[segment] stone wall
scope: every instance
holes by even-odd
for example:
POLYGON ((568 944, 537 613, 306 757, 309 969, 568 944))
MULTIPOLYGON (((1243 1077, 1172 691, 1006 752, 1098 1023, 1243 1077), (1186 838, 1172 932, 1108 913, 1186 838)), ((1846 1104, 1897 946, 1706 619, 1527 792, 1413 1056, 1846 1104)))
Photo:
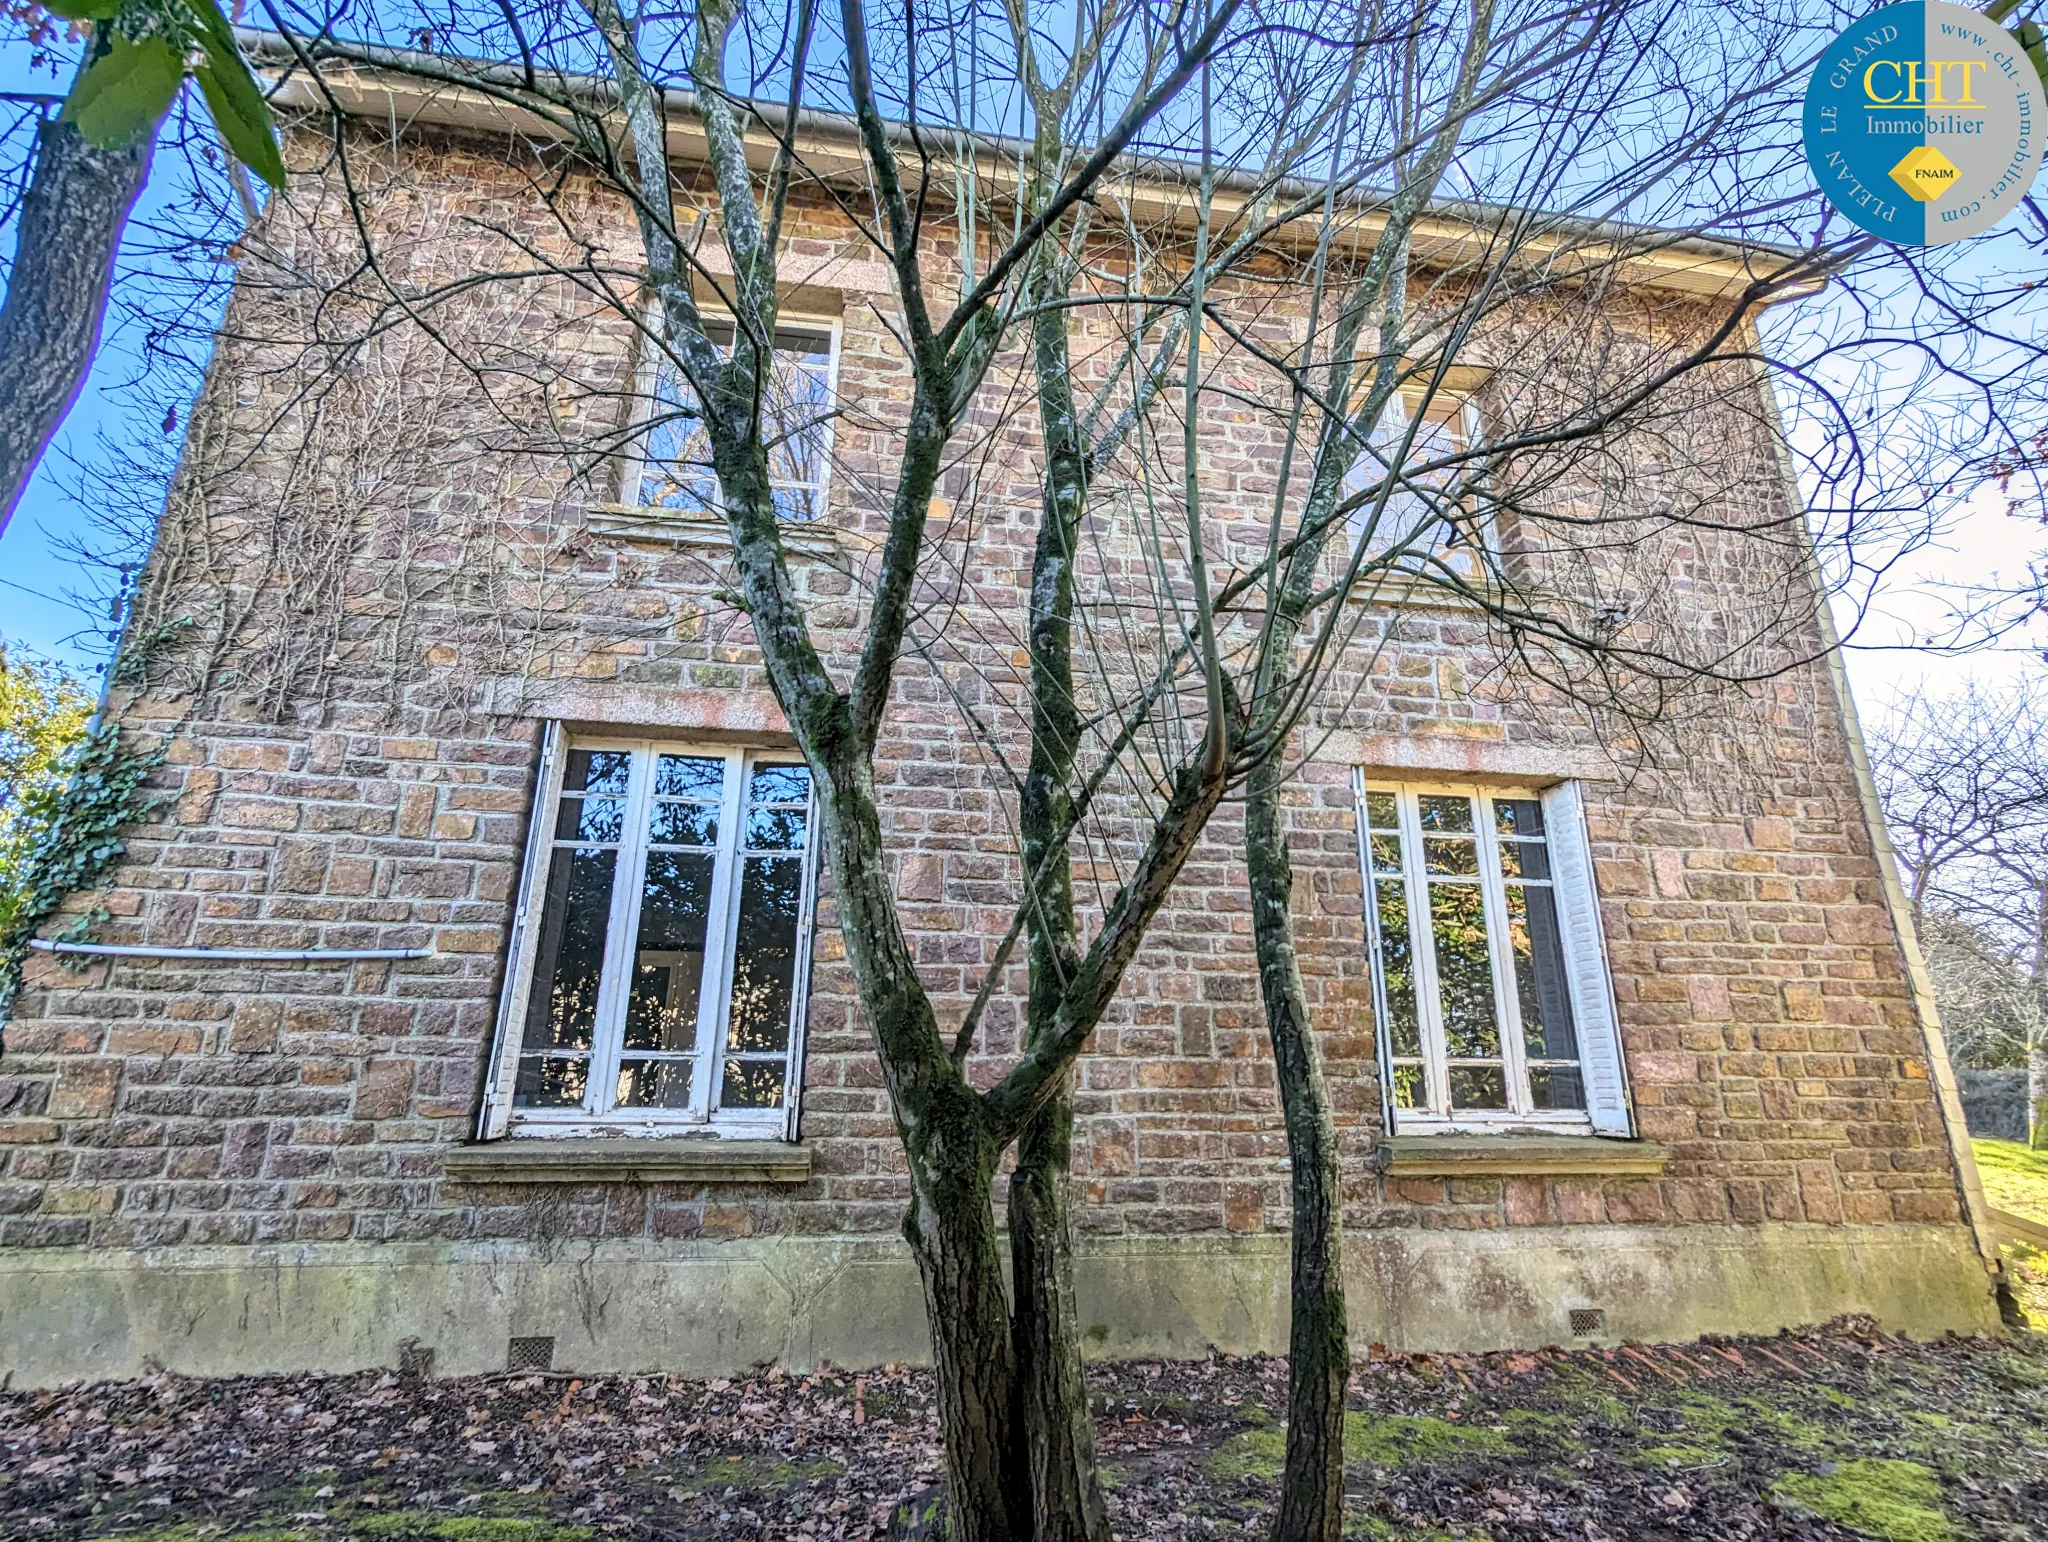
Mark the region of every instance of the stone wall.
MULTIPOLYGON (((339 261, 333 186, 309 177, 296 227, 280 214, 246 266, 145 589, 139 632, 183 616, 118 703, 123 723, 167 742, 157 806, 104 894, 103 941, 251 947, 433 947, 430 960, 338 966, 33 961, 0 1064, 0 1247, 173 1258, 264 1247, 512 1247, 544 1260, 566 1245, 889 1237, 901 1221, 903 1164, 826 895, 817 944, 800 1124, 813 1172, 804 1184, 467 1185, 443 1173, 476 1114, 543 719, 775 740, 782 727, 714 545, 653 543, 596 529, 610 462, 560 451, 614 433, 633 332, 563 283, 534 281, 441 318, 482 360, 459 370, 402 326, 355 351, 326 395, 308 391, 307 304, 282 257, 339 261)), ((1344 1133, 1351 1228, 1422 1233, 1524 1229, 1554 1249, 1621 1228, 1934 1225, 1937 1249, 1969 1250, 1920 1036, 1825 667, 1796 662, 1656 766, 1615 764, 1612 728, 1551 692, 1501 679, 1499 641, 1477 615, 1393 597, 1362 612, 1354 669, 1289 794, 1304 968, 1344 1133), (1530 782, 1582 777, 1640 1133, 1669 1148, 1662 1173, 1405 1177, 1376 1170, 1379 1111, 1350 786, 1355 767, 1530 782)), ((1238 815, 1226 808, 1189 865, 1081 1066, 1077 1212, 1094 1239, 1269 1238, 1288 1223, 1284 1147, 1254 977, 1238 815)), ((1024 458, 950 476, 937 513, 954 620, 900 675, 876 769, 908 929, 943 1018, 962 1010, 1009 918, 1017 877, 1002 779, 962 712, 999 717, 1035 517, 1029 408, 1014 367, 990 389, 991 441, 1024 458)), ((828 203, 798 208, 793 248, 807 294, 836 293, 844 331, 833 521, 794 562, 828 664, 846 674, 861 640, 860 574, 878 539, 908 375, 887 329, 888 281, 828 203)), ((394 270, 420 290, 505 253, 492 224, 568 249, 562 220, 529 197, 536 169, 489 147, 414 142, 369 188, 372 220, 395 240, 394 270)), ((1272 489, 1272 430, 1245 407, 1214 408, 1218 528, 1249 542, 1272 489)), ((1772 560, 1701 531, 1664 553, 1679 615, 1750 603, 1772 560)), ((1730 405, 1691 424, 1728 467, 1727 489, 1781 507, 1786 495, 1758 414, 1730 405)), ((1142 567, 1112 507, 1089 583, 1110 587, 1142 567)), ((1016 1018, 999 994, 973 1071, 992 1076, 1016 1048, 1016 1018)), ((586 186, 562 201, 617 236, 624 214, 586 186)), ((1288 302, 1264 298, 1263 323, 1284 328, 1288 302)))

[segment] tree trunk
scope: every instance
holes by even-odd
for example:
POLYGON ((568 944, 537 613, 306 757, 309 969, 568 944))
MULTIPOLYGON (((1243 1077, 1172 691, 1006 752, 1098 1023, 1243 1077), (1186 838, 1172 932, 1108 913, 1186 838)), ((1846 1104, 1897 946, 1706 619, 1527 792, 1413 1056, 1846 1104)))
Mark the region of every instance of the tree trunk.
POLYGON ((126 150, 103 150, 87 142, 72 123, 51 117, 40 125, 32 180, 21 204, 15 257, 0 310, 0 533, 4 531, 47 445, 75 401, 92 364, 99 341, 115 256, 128 216, 148 174, 154 134, 126 150))
MULTIPOLYGON (((1033 342, 1039 411, 1047 458, 1042 519, 1034 550, 1029 627, 1032 719, 1031 755, 1019 803, 1024 869, 1037 898, 1028 913, 1029 965, 1026 1036, 1033 1045, 1052 1030, 1081 957, 1069 854, 1060 832, 1071 809, 1069 784, 1081 733, 1071 665, 1075 546, 1088 495, 1088 477, 1074 407, 1065 311, 1048 309, 1033 319, 1033 342)), ((1097 1471, 1072 1282, 1073 1248, 1069 1197, 1074 1077, 1070 1069, 1053 1098, 1034 1113, 1020 1136, 1009 1208, 1021 1420, 1029 1447, 1039 1542, 1109 1542, 1111 1534, 1097 1471)), ((1072 272, 1054 261, 1036 264, 1034 292, 1042 298, 1064 295, 1072 272)))
POLYGON ((945 1129, 919 1128, 908 1142, 914 1195, 904 1233, 918 1261, 933 1341, 935 1378, 952 1517, 950 1535, 962 1542, 1031 1542, 1034 1530, 1029 1460, 1017 1417, 1016 1363, 993 1209, 993 1177, 998 1148, 983 1135, 973 1092, 962 1084, 962 1096, 935 1121, 945 1129))
POLYGON ((1010 1184, 1008 1209, 1015 1299, 1013 1323, 1022 1419, 1030 1450, 1031 1476, 1038 1512, 1037 1542, 1107 1542, 1111 1535, 1096 1466, 1072 1281, 1073 1235, 1068 1190, 1074 1112, 1071 1071, 1065 1087, 1031 1120, 1019 1142, 1017 1167, 1010 1184))
POLYGON ((1332 1111, 1307 1007, 1292 930, 1292 872, 1279 799, 1280 757, 1276 755, 1258 770, 1249 789, 1246 814, 1246 846, 1257 956, 1291 1162, 1292 1196, 1291 1314, 1287 1437, 1279 1507, 1272 1534, 1276 1542, 1338 1542, 1342 1532, 1345 1405, 1350 1371, 1350 1349, 1343 1275, 1341 1167, 1332 1111))
POLYGON ((2028 1047, 2028 1138, 2031 1149, 2048 1151, 2048 1027, 2041 1019, 2048 1019, 2048 886, 2036 891, 2036 915, 2031 977, 2036 1010, 2036 1036, 2028 1047))
POLYGON ((2028 1143, 2035 1151, 2048 1151, 2048 1036, 2029 1045, 2027 1071, 2028 1123, 2028 1143))
MULTIPOLYGON (((824 850, 828 856, 840 926, 887 1087, 912 1186, 903 1229, 919 1268, 933 1345, 935 1382, 954 1537, 963 1542, 1032 1542, 1030 1466, 1018 1415, 1015 1358, 993 1198, 994 1176, 1002 1150, 982 1100, 947 1054, 896 910, 870 763, 851 728, 847 698, 810 696, 792 687, 785 696, 816 775, 824 850)), ((726 484, 751 500, 727 511, 735 526, 774 519, 759 441, 721 470, 726 484)))

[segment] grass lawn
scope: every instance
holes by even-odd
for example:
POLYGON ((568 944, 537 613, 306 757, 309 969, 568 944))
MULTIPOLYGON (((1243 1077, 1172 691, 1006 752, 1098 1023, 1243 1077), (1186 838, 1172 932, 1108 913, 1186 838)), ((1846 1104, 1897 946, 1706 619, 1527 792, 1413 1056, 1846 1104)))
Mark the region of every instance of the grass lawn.
MULTIPOLYGON (((2048 1225, 2048 1152, 2035 1151, 2019 1143, 1995 1140, 1973 1140, 1978 1168, 1988 1201, 1994 1207, 2048 1225)), ((2048 1331, 2048 1251, 2016 1242, 2009 1242, 2001 1249, 2019 1304, 2036 1331, 2048 1331)))
POLYGON ((1986 1195, 1992 1205, 2048 1225, 2048 1152, 2031 1150, 2018 1142, 1979 1139, 1972 1142, 1986 1195))

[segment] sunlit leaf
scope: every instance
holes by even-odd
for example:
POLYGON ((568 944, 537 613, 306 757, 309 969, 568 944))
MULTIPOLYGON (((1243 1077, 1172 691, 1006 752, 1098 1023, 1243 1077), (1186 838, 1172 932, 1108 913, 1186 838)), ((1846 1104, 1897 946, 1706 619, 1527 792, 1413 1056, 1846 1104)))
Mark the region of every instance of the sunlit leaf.
POLYGON ((274 133, 270 108, 236 43, 231 26, 213 0, 184 0, 185 6, 198 25, 206 62, 193 72, 229 152, 274 188, 284 187, 285 172, 274 133))
POLYGON ((109 150, 126 148, 151 136, 176 95, 184 75, 183 59, 175 46, 163 37, 153 36, 134 41, 117 34, 112 37, 108 51, 96 60, 75 84, 64 105, 63 118, 74 123, 89 142, 109 150))
POLYGON ((193 72, 228 151, 273 188, 284 188, 285 171, 267 107, 245 65, 238 58, 226 71, 219 69, 210 61, 193 72))
POLYGON ((55 15, 71 21, 98 21, 111 18, 119 8, 121 0, 46 0, 45 8, 55 15))

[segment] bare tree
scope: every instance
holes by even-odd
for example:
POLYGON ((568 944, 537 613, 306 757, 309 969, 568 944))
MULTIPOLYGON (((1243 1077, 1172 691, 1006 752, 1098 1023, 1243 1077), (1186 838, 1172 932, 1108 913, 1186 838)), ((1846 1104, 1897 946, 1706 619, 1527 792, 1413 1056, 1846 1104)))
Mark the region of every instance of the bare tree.
POLYGON ((2039 1044, 2048 1033, 2048 1006, 2032 976, 2032 948, 2016 945, 2011 938, 1944 908, 1926 910, 1915 923, 1947 1037, 1960 1064, 1980 1069, 2027 1068, 2039 1044))
POLYGON ((2048 720, 2041 690, 2030 682, 2001 692, 1970 685, 1952 698, 1910 697, 1878 727, 1873 759, 1888 822, 1908 885, 1916 923, 1933 939, 1929 963, 1946 1009, 1968 1015, 1971 1036, 2016 1039, 2027 1064, 2030 1144, 2048 1150, 2048 988, 2048 720))

